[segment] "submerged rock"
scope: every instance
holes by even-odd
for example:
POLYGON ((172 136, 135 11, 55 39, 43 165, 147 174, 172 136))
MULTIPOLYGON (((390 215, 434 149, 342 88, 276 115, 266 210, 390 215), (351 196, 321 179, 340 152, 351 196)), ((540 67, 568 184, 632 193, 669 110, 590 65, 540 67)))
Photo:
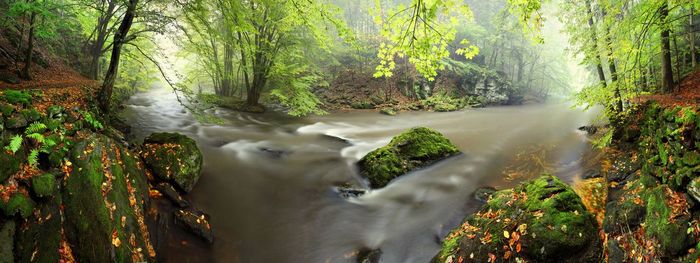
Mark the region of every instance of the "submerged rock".
POLYGON ((389 144, 373 151, 364 156, 358 163, 361 174, 369 180, 371 187, 376 188, 380 188, 385 186, 392 180, 397 177, 419 168, 425 167, 441 160, 459 153, 459 150, 448 139, 438 132, 432 129, 423 127, 411 129, 393 138, 389 144))
POLYGON ((582 126, 578 128, 578 130, 583 131, 590 135, 593 135, 597 133, 598 129, 598 127, 593 125, 588 125, 586 126, 582 126))
POLYGON ((201 175, 203 160, 202 154, 194 140, 186 136, 176 133, 154 133, 145 139, 143 146, 143 150, 141 154, 146 164, 157 178, 163 181, 172 182, 182 190, 186 192, 191 191, 201 175))
POLYGON ((356 262, 359 263, 379 263, 381 258, 382 252, 380 249, 375 249, 363 248, 358 251, 357 259, 356 262))
POLYGON ((398 114, 397 113, 394 109, 390 108, 384 108, 380 110, 380 113, 386 115, 390 116, 394 116, 398 114))
POLYGON ((175 218, 175 222, 186 230, 200 237, 209 243, 213 243, 213 232, 210 225, 209 220, 209 215, 204 213, 200 211, 188 210, 178 210, 174 212, 175 218))
POLYGON ((156 189, 160 192, 174 204, 180 208, 184 208, 190 206, 189 202, 182 197, 173 186, 167 183, 163 182, 160 182, 156 187, 156 189))
POLYGON ((362 196, 363 195, 367 192, 367 191, 368 190, 349 187, 340 186, 335 188, 338 193, 341 197, 345 199, 362 196))
POLYGON ((144 214, 148 197, 148 190, 145 172, 142 165, 135 155, 108 137, 95 134, 76 143, 70 153, 70 160, 73 164, 72 172, 64 181, 62 192, 64 206, 66 235, 76 257, 85 262, 138 262, 151 261, 156 257, 149 238, 149 233, 145 224, 144 214))
POLYGON ((474 193, 474 198, 479 201, 483 202, 487 202, 490 197, 497 191, 494 187, 479 187, 474 193))
POLYGON ((601 241, 598 235, 597 224, 593 215, 588 212, 575 192, 567 185, 554 176, 547 175, 524 183, 514 188, 496 192, 479 212, 466 218, 464 222, 447 236, 442 246, 441 252, 434 258, 433 262, 457 262, 459 258, 471 262, 488 262, 495 258, 496 262, 513 260, 519 258, 528 262, 601 262, 603 253, 601 241))

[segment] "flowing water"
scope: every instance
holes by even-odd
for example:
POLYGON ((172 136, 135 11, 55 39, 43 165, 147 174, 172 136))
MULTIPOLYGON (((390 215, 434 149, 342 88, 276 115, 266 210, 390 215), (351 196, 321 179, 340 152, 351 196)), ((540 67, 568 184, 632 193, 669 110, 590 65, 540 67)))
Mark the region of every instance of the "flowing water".
POLYGON ((564 104, 473 109, 449 113, 410 112, 391 117, 372 112, 335 113, 325 116, 298 119, 271 113, 259 115, 219 110, 211 112, 225 121, 219 125, 199 123, 180 106, 173 95, 162 88, 132 96, 123 115, 133 127, 133 134, 138 140, 155 131, 170 131, 183 133, 197 140, 204 155, 204 173, 189 197, 196 207, 210 213, 216 241, 209 247, 183 233, 173 235, 167 243, 165 253, 161 252, 163 260, 171 262, 354 262, 356 251, 361 248, 381 248, 383 262, 428 262, 439 250, 439 240, 469 212, 475 210, 479 204, 473 197, 474 190, 481 186, 505 188, 547 170, 571 183, 587 169, 586 156, 591 156, 591 148, 586 136, 575 129, 594 120, 596 114, 572 109, 564 104), (358 176, 354 163, 366 153, 389 142, 391 137, 415 126, 427 126, 442 132, 465 153, 397 179, 388 186, 356 198, 342 199, 333 186, 347 181, 360 187, 366 183, 358 176))

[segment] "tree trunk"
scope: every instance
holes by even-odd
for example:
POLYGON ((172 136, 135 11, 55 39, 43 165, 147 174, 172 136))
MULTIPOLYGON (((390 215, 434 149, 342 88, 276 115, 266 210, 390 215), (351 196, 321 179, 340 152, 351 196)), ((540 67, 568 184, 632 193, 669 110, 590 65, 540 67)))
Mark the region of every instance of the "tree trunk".
POLYGON ((97 28, 97 36, 91 50, 90 49, 91 62, 89 70, 89 77, 94 80, 99 79, 100 71, 100 61, 107 38, 108 32, 108 28, 116 6, 116 2, 111 0, 110 0, 107 9, 98 19, 97 28))
POLYGON ((661 53, 662 83, 662 90, 664 93, 668 93, 672 91, 674 84, 672 64, 671 58, 670 35, 670 30, 666 21, 669 13, 667 1, 666 3, 665 1, 659 10, 660 20, 662 24, 661 39, 661 53))
POLYGON ((691 58, 691 67, 694 69, 697 65, 697 58, 695 42, 696 41, 694 29, 694 9, 691 5, 690 12, 690 32, 689 36, 690 40, 689 42, 690 46, 691 58))
POLYGON ((98 94, 99 105, 104 114, 110 113, 110 107, 111 97, 118 69, 121 50, 134 19, 136 6, 139 0, 129 0, 129 4, 122 20, 120 26, 114 36, 112 53, 108 70, 105 76, 104 82, 98 94))
POLYGON ((596 67, 598 75, 600 81, 600 85, 607 86, 607 84, 600 54, 598 51, 597 43, 598 41, 596 31, 596 27, 593 18, 593 14, 592 10, 591 1, 587 0, 586 2, 588 15, 589 17, 588 23, 592 34, 593 48, 593 52, 595 53, 596 63, 596 67))
POLYGON ((30 16, 28 40, 28 44, 27 49, 24 60, 25 64, 22 71, 21 77, 26 80, 31 80, 30 66, 31 67, 33 51, 34 44, 35 22, 37 14, 36 12, 32 12, 30 16))

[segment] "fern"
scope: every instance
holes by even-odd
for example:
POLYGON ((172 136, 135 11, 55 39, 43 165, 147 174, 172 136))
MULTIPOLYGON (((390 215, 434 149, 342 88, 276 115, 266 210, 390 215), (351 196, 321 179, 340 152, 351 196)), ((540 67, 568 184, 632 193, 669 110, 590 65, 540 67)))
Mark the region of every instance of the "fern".
POLYGON ((44 142, 45 138, 42 134, 36 133, 30 133, 32 134, 27 134, 26 137, 29 138, 34 139, 37 143, 41 143, 40 144, 44 142))
POLYGON ((26 128, 25 133, 25 134, 30 135, 28 134, 40 133, 44 132, 47 128, 47 127, 44 123, 36 122, 35 122, 30 125, 30 126, 26 128))
POLYGON ((13 137, 12 138, 9 145, 5 147, 5 149, 11 151, 13 154, 17 152, 20 148, 22 144, 23 140, 22 136, 18 135, 17 135, 13 137))
POLYGON ((30 151, 30 153, 27 158, 27 163, 32 167, 37 167, 38 163, 38 159, 39 151, 38 149, 34 149, 30 151))

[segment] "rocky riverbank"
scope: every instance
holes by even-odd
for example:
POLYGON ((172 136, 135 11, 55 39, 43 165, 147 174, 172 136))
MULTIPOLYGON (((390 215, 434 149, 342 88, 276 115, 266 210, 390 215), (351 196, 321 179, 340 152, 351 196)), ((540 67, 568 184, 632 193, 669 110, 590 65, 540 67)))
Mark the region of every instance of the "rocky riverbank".
MULTIPOLYGON (((201 173, 202 156, 194 141, 179 134, 153 134, 143 146, 127 142, 123 133, 111 126, 92 109, 93 88, 88 87, 48 88, 40 90, 5 90, 0 92, 0 163, 0 209, 0 262, 152 262, 158 259, 152 236, 154 226, 148 225, 152 198, 162 196, 161 192, 176 200, 193 187, 201 173)), ((181 219, 185 227, 211 242, 211 230, 203 213, 184 207, 174 216, 181 219), (187 220, 189 214, 197 214, 197 220, 187 220)))

